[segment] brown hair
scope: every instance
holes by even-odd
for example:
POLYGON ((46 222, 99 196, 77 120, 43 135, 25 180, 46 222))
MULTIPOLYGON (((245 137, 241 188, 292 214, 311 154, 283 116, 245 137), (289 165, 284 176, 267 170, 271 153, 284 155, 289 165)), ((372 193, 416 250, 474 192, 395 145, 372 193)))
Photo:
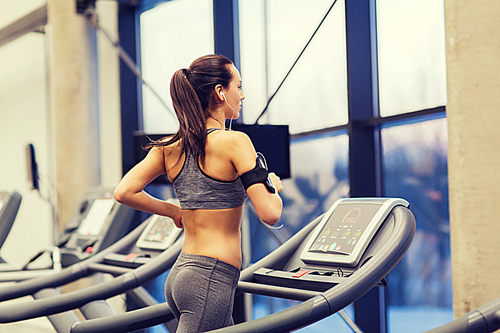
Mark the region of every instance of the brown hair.
POLYGON ((174 136, 166 140, 162 139, 157 141, 153 141, 144 148, 148 149, 155 147, 166 146, 181 140, 181 149, 184 154, 191 153, 196 157, 200 157, 202 165, 204 164, 206 140, 207 140, 206 125, 207 118, 211 116, 208 108, 218 103, 215 94, 215 86, 220 85, 227 89, 233 77, 230 66, 233 64, 231 60, 221 55, 207 55, 194 60, 187 69, 180 69, 173 74, 170 84, 170 92, 175 112, 179 122, 179 130, 174 136))

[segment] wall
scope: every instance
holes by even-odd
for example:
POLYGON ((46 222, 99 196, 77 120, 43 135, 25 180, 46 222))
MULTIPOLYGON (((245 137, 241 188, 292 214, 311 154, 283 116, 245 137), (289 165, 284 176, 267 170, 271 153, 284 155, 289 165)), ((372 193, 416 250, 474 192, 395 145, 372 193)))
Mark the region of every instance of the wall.
MULTIPOLYGON (((30 32, 0 48, 0 140, 0 190, 9 191, 18 191, 23 197, 17 218, 9 236, 1 250, 2 257, 10 263, 23 263, 40 250, 52 244, 52 220, 51 205, 36 192, 30 189, 27 174, 27 165, 25 149, 27 143, 31 143, 35 146, 42 186, 44 187, 43 195, 47 197, 50 186, 54 179, 52 171, 50 117, 47 94, 48 90, 46 39, 43 33, 30 32)), ((20 1, 0 2, 0 29, 42 5, 44 1, 24 0, 20 1)))
POLYGON ((500 42, 499 20, 500 14, 500 2, 484 0, 469 2, 458 0, 445 0, 445 15, 446 29, 448 102, 447 111, 449 138, 449 179, 451 242, 454 308, 455 316, 460 316, 500 296, 500 286, 498 282, 500 244, 499 240, 500 230, 500 173, 497 168, 500 163, 500 133, 499 129, 500 121, 500 42))
MULTIPOLYGON (((45 28, 46 34, 31 32, 0 47, 0 159, 0 190, 19 191, 24 198, 14 226, 1 251, 2 257, 11 263, 23 263, 39 250, 52 245, 53 223, 51 205, 35 191, 30 190, 27 174, 25 147, 28 142, 34 144, 42 182, 42 193, 45 198, 50 193, 58 209, 60 225, 64 224, 78 202, 84 190, 93 185, 115 186, 121 178, 121 148, 118 57, 116 51, 74 10, 74 2, 51 0, 48 4, 49 22, 45 28), (93 56, 78 60, 78 53, 68 49, 85 43, 93 56), (66 43, 67 50, 63 50, 66 36, 61 36, 61 30, 69 30, 69 25, 78 30, 78 37, 69 37, 77 40, 66 43), (89 119, 88 113, 95 114, 88 126, 91 130, 78 132, 82 123, 73 119, 89 119), (93 169, 92 181, 80 181, 89 167, 93 169), (76 128, 61 137, 61 131, 72 126, 76 128), (82 159, 80 149, 94 160, 82 159), (61 178, 61 170, 71 171, 61 178), (66 157, 59 157, 61 151, 65 151, 66 157), (73 179, 81 182, 76 185, 72 184, 73 179), (64 8, 70 2, 73 8, 64 8), (87 98, 89 103, 81 105, 87 98), (88 46, 89 40, 95 44, 88 46), (73 157, 80 154, 77 160, 73 157)), ((0 29, 38 8, 45 5, 45 1, 35 0, 22 0, 8 3, 0 2, 0 29)), ((99 21, 113 37, 117 36, 117 2, 99 1, 97 10, 100 17, 99 21)))

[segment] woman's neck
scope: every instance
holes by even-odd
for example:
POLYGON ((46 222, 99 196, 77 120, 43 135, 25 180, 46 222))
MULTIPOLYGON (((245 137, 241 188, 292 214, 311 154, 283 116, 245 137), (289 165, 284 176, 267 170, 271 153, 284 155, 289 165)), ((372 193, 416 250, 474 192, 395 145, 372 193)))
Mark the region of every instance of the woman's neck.
POLYGON ((223 113, 216 112, 212 112, 214 113, 211 113, 211 117, 208 118, 206 122, 207 126, 207 130, 209 128, 217 128, 224 129, 225 127, 225 118, 223 113))

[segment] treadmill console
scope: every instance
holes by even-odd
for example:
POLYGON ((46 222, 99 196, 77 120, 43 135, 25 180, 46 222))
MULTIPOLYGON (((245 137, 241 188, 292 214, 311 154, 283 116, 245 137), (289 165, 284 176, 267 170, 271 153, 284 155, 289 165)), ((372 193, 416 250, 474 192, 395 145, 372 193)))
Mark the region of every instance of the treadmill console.
POLYGON ((130 231, 134 210, 115 201, 112 188, 91 188, 85 192, 79 204, 71 216, 66 225, 65 229, 56 244, 61 250, 61 261, 64 268, 84 259, 106 248, 114 243, 125 235, 130 231))
POLYGON ((116 267, 122 267, 134 269, 146 263, 155 258, 175 243, 178 239, 184 230, 176 227, 172 219, 164 216, 152 215, 143 223, 148 223, 136 242, 130 247, 125 248, 117 253, 110 253, 105 256, 104 263, 108 265, 112 265, 116 267))
POLYGON ((172 219, 168 217, 156 215, 150 216, 150 221, 139 238, 136 244, 139 249, 147 249, 164 250, 174 243, 182 231, 182 229, 176 227, 172 219))
MULTIPOLYGON (((401 206, 408 208, 409 204, 406 200, 397 198, 346 198, 336 201, 324 215, 316 220, 314 228, 305 235, 291 243, 296 247, 293 253, 284 264, 278 261, 256 269, 253 273, 253 281, 264 284, 323 292, 348 279, 363 266, 364 262, 371 259, 390 237, 394 228, 395 218, 391 213, 396 206, 401 206)), ((387 285, 386 279, 381 279, 376 285, 381 287, 387 285)))
POLYGON ((301 254, 300 259, 309 264, 331 264, 349 267, 357 267, 363 254, 376 232, 394 207, 398 205, 402 205, 408 208, 409 203, 402 199, 392 199, 378 198, 358 200, 355 198, 340 199, 330 208, 313 232, 301 254))
POLYGON ((105 223, 108 216, 112 210, 115 202, 112 198, 96 198, 92 203, 91 207, 79 226, 76 232, 80 235, 88 236, 92 236, 99 235, 105 223))

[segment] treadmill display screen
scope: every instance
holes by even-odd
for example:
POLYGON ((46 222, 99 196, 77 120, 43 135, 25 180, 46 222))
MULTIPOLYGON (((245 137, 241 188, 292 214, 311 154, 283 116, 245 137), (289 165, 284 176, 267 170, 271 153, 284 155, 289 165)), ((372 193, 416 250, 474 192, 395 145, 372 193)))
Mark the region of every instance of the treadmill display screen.
POLYGON ((78 228, 77 232, 82 235, 98 235, 100 232, 107 218, 111 212, 115 201, 112 199, 96 199, 93 203, 87 215, 83 220, 78 228))
POLYGON ((381 204, 375 204, 353 205, 351 204, 345 205, 339 204, 326 223, 321 231, 307 252, 340 254, 344 254, 348 255, 352 253, 361 236, 362 236, 370 222, 380 208, 381 204))

